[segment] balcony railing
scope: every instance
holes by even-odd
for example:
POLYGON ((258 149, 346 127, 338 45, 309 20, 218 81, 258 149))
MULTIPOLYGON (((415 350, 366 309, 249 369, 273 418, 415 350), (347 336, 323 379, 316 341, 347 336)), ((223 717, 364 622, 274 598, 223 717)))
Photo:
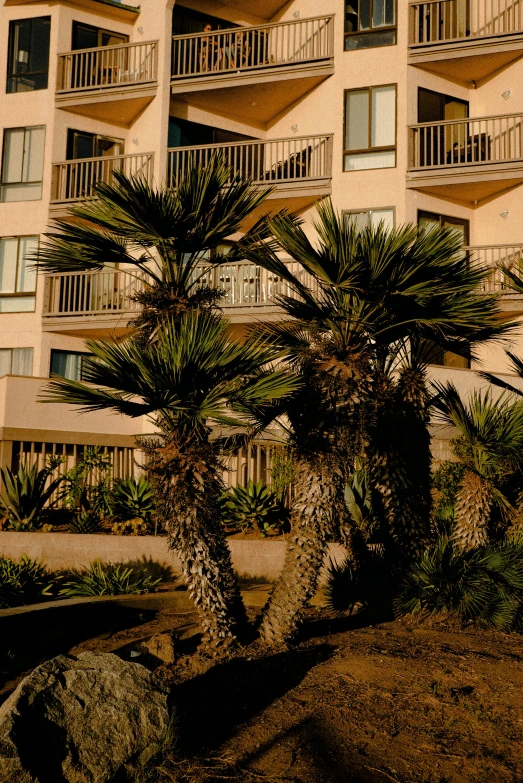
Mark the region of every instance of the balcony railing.
POLYGON ((221 156, 225 164, 230 167, 232 176, 239 175, 250 178, 257 184, 273 185, 280 183, 298 182, 331 177, 332 161, 332 136, 312 136, 258 141, 237 142, 228 144, 203 145, 192 147, 181 147, 169 150, 169 179, 171 186, 176 186, 184 172, 191 166, 206 166, 214 153, 221 156))
POLYGON ((106 316, 134 312, 142 307, 130 298, 143 287, 142 279, 131 275, 124 271, 115 269, 114 271, 82 272, 59 274, 48 274, 45 278, 44 317, 89 316, 106 316))
POLYGON ((58 55, 58 72, 57 93, 79 92, 89 90, 105 90, 157 81, 158 47, 156 40, 148 42, 132 43, 73 51, 58 55))
POLYGON ((63 202, 80 200, 94 196, 94 187, 101 182, 110 184, 112 180, 112 173, 116 170, 128 175, 144 176, 148 181, 152 180, 154 153, 140 153, 136 154, 89 158, 65 161, 53 165, 53 185, 51 202, 63 202))
MULTIPOLYGON (((220 302, 221 307, 263 306, 273 303, 278 296, 283 295, 296 298, 295 294, 289 285, 283 278, 252 263, 246 262, 241 262, 233 264, 226 264, 211 268, 207 274, 203 273, 200 279, 201 284, 220 289, 224 292, 224 297, 220 302)), ((287 265, 291 272, 296 276, 306 285, 313 286, 315 281, 297 262, 289 261, 287 265)), ((200 273, 204 271, 205 267, 201 267, 200 273)))
POLYGON ((515 294, 508 284, 503 269, 517 269, 523 261, 523 244, 509 245, 471 246, 463 248, 474 262, 481 266, 490 269, 491 273, 486 279, 483 285, 483 292, 494 293, 515 294))
POLYGON ((240 27, 232 29, 173 37, 172 52, 172 79, 176 80, 196 76, 223 74, 270 68, 277 66, 292 65, 330 58, 333 56, 333 16, 324 16, 315 18, 251 27, 240 27))
POLYGON ((412 168, 417 169, 474 166, 489 163, 513 162, 523 159, 523 114, 515 114, 419 124, 411 127, 412 141, 412 168))
POLYGON ((468 38, 478 38, 503 35, 523 31, 523 0, 427 0, 426 2, 414 3, 411 7, 414 18, 412 26, 413 34, 412 45, 432 45, 445 42, 462 40, 468 38))

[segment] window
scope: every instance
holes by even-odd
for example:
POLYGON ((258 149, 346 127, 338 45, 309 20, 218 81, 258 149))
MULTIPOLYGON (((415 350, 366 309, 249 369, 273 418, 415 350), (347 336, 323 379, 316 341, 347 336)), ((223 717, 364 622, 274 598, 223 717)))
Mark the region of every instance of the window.
POLYGON ((49 50, 51 18, 47 16, 10 22, 9 33, 7 84, 7 93, 13 93, 46 89, 48 85, 49 50))
POLYGON ((8 374, 26 376, 31 376, 33 373, 33 348, 4 348, 0 350, 0 377, 8 374))
POLYGON ((441 347, 436 345, 431 341, 427 340, 424 345, 422 351, 422 358, 427 364, 464 369, 470 369, 470 355, 465 356, 457 354, 451 351, 445 350, 441 347))
POLYGON ((387 230, 392 230, 395 225, 395 221, 394 208, 383 208, 379 209, 357 210, 344 213, 346 220, 354 224, 359 231, 369 227, 375 228, 382 223, 387 230))
POLYGON ((456 218, 441 214, 422 211, 418 211, 418 225, 425 230, 429 230, 435 226, 439 226, 453 229, 461 234, 463 245, 467 245, 469 240, 469 221, 464 219, 456 218))
POLYGON ((85 352, 77 352, 58 350, 51 350, 51 358, 50 371, 51 375, 57 375, 70 380, 85 380, 84 374, 86 358, 92 358, 92 354, 85 352))
POLYGON ((0 238, 0 313, 12 312, 30 312, 35 310, 36 271, 32 266, 34 262, 34 256, 38 247, 38 236, 26 236, 24 237, 6 237, 0 238))
POLYGON ((396 167, 396 85, 385 85, 363 89, 345 91, 345 137, 344 171, 396 167))
POLYGON ((345 49, 350 50, 396 44, 396 17, 395 12, 396 0, 349 0, 345 4, 345 49))
POLYGON ((93 26, 77 22, 73 22, 72 35, 72 50, 77 50, 95 48, 123 44, 129 41, 128 35, 117 33, 93 26))
POLYGON ((9 202, 42 199, 42 186, 45 136, 45 125, 22 128, 4 129, 1 195, 0 201, 9 202))

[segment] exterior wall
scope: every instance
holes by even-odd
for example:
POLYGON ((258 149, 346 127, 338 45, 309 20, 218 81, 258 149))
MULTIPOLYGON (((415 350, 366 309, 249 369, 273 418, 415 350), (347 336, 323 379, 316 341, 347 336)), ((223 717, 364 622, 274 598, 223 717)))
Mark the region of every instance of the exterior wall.
MULTIPOLYGON (((120 9, 92 0, 48 1, 2 5, 0 14, 0 135, 4 128, 44 124, 46 128, 43 194, 41 201, 0 204, 1 236, 44 234, 49 227, 52 163, 65 160, 68 127, 123 138, 126 153, 154 153, 154 179, 163 183, 167 169, 168 114, 262 139, 272 139, 333 133, 332 196, 338 210, 394 207, 396 224, 416 222, 419 210, 441 213, 470 221, 470 245, 523 243, 523 211, 522 186, 512 187, 476 204, 405 187, 410 153, 409 126, 417 122, 417 96, 420 86, 470 101, 470 117, 523 112, 523 59, 517 60, 477 84, 439 75, 408 64, 408 3, 398 0, 397 45, 344 52, 344 0, 324 0, 320 9, 316 0, 304 0, 269 4, 280 9, 270 22, 286 22, 327 14, 334 14, 334 73, 268 122, 249 120, 250 92, 245 88, 231 110, 211 111, 190 92, 171 95, 171 19, 175 0, 149 0, 134 18, 120 9), (73 20, 128 34, 131 43, 158 40, 158 83, 154 97, 126 126, 109 118, 97 119, 55 106, 58 54, 70 51, 73 20), (384 84, 397 84, 397 164, 395 168, 345 172, 343 168, 344 90, 384 84), (6 95, 5 88, 9 20, 51 15, 51 35, 49 85, 47 90, 6 95), (510 98, 501 95, 510 89, 510 98)), ((36 405, 36 389, 43 382, 11 379, 0 379, 0 428, 102 433, 126 438, 144 431, 141 423, 116 418, 100 420, 97 413, 77 417, 63 406, 36 405)), ((35 313, 0 314, 0 347, 34 347, 34 375, 41 379, 48 376, 51 349, 82 351, 84 345, 81 333, 43 327, 44 279, 39 276, 35 313)), ((245 3, 240 0, 184 0, 183 5, 245 26, 267 23, 264 0, 245 3)), ((503 345, 481 348, 476 366, 494 371, 507 370, 503 345)), ((285 79, 266 87, 265 101, 287 89, 285 79)), ((523 352, 523 332, 520 326, 511 337, 512 350, 523 352)), ((245 324, 235 323, 232 330, 240 336, 245 324)), ((314 211, 307 207, 303 216, 309 220, 314 211)), ((462 374, 463 389, 471 387, 462 374)))

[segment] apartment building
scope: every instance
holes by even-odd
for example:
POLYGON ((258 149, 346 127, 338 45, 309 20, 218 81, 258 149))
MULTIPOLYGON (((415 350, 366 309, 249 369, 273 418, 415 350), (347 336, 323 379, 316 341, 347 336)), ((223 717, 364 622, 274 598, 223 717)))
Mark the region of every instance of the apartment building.
MULTIPOLYGON (((97 181, 109 181, 115 169, 174 184, 190 160, 204 161, 219 148, 233 168, 274 189, 266 203, 267 210, 285 207, 309 217, 315 200, 330 194, 336 206, 361 226, 383 221, 390 226, 407 222, 449 225, 462 233, 464 247, 493 268, 488 287, 501 290, 504 281, 496 263, 513 264, 523 250, 523 7, 521 0, 321 0, 145 0, 141 6, 109 0, 5 0, 0 11, 0 464, 18 465, 21 459, 41 462, 47 453, 63 453, 73 461, 85 446, 100 444, 113 456, 116 474, 131 472, 134 436, 149 426, 101 412, 79 416, 66 406, 39 404, 38 392, 50 372, 81 379, 85 339, 125 334, 134 304, 128 299, 136 283, 119 269, 97 274, 36 275, 28 261, 53 218, 63 216, 70 205, 90 196, 97 181)), ((225 290, 224 307, 236 330, 254 318, 278 317, 271 297, 282 289, 282 281, 247 263, 213 271, 213 282, 225 290)), ((451 375, 464 390, 473 386, 476 378, 461 358, 444 353, 431 372, 439 378, 451 375)), ((262 444, 237 459, 232 480, 264 475, 269 453, 262 444)), ((483 351, 483 368, 505 371, 503 350, 496 348, 483 351)), ((519 314, 522 302, 508 291, 502 297, 507 315, 519 314)))

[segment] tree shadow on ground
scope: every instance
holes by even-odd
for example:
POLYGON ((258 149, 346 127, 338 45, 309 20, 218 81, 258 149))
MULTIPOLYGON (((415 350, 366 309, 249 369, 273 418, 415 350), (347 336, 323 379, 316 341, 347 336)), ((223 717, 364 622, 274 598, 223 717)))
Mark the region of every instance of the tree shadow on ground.
POLYGON ((208 671, 177 686, 173 695, 180 751, 187 755, 192 755, 205 750, 213 750, 230 737, 236 727, 261 712, 273 702, 298 685, 311 669, 331 656, 333 648, 326 644, 321 644, 306 650, 293 650, 254 659, 235 659, 217 665, 208 671))
POLYGON ((354 614, 329 617, 325 617, 315 620, 308 620, 300 625, 295 641, 298 643, 310 640, 319 637, 323 637, 378 625, 393 621, 394 617, 392 611, 374 612, 361 611, 354 614))

